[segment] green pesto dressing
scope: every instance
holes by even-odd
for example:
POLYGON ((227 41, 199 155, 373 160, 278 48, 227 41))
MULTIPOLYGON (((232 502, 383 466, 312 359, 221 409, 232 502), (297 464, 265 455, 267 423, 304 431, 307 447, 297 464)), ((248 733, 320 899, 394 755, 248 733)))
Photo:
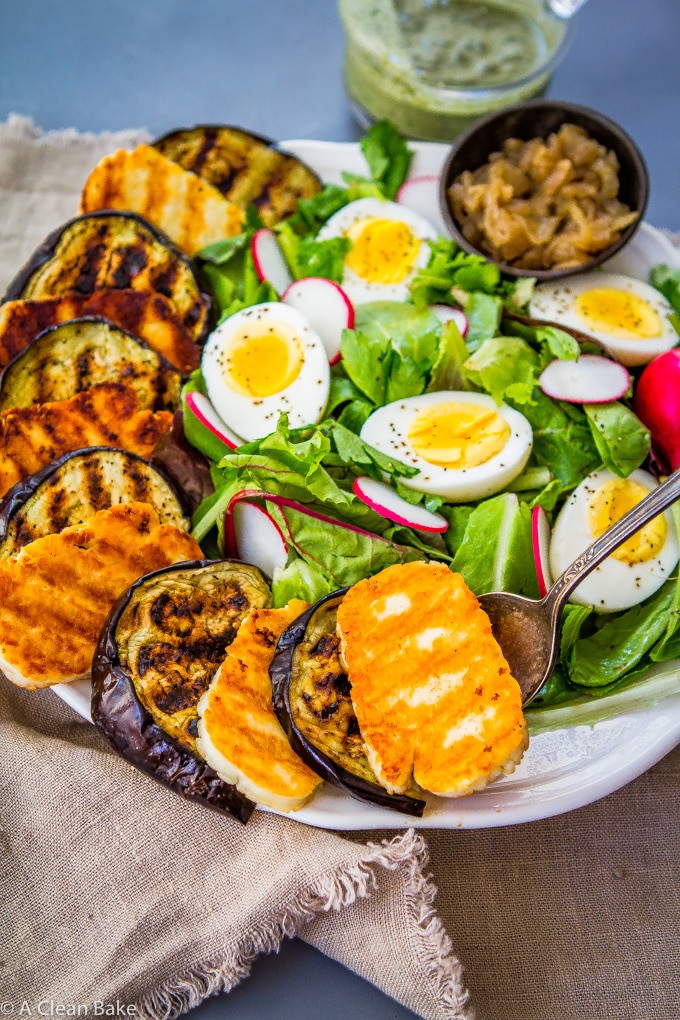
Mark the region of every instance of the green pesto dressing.
POLYGON ((477 117, 502 106, 540 93, 547 84, 551 61, 564 39, 566 26, 549 15, 540 0, 339 0, 339 9, 347 35, 345 74, 347 91, 364 120, 388 117, 405 133, 416 138, 452 138, 477 117))

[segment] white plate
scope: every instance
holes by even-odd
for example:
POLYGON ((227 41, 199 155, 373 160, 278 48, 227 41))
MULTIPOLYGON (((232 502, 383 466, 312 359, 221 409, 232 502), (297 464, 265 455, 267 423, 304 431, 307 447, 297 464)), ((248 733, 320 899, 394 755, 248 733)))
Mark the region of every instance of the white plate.
MULTIPOLYGON (((455 800, 430 797, 424 818, 415 819, 357 801, 326 784, 310 805, 290 816, 308 825, 340 830, 396 828, 481 828, 520 823, 553 816, 587 804, 618 789, 655 764, 680 741, 680 693, 656 705, 632 711, 592 726, 577 726, 536 735, 516 772, 473 796, 455 800)), ((295 140, 282 143, 284 148, 295 153, 328 182, 342 183, 341 172, 367 173, 358 144, 295 140)), ((651 266, 662 261, 680 268, 680 254, 660 232, 643 223, 627 247, 608 263, 607 267, 645 279, 651 266)), ((412 176, 439 174, 448 148, 435 143, 413 143, 415 154, 411 170, 412 176)), ((54 686, 54 692, 86 719, 90 718, 90 682, 54 686)))

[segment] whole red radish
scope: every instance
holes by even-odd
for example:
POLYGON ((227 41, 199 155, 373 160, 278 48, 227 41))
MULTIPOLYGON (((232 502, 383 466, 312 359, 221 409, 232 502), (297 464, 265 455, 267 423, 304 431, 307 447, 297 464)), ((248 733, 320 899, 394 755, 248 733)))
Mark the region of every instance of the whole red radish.
POLYGON ((653 451, 670 471, 680 468, 680 348, 676 348, 659 356, 649 363, 642 373, 635 390, 634 403, 634 411, 650 431, 653 451))

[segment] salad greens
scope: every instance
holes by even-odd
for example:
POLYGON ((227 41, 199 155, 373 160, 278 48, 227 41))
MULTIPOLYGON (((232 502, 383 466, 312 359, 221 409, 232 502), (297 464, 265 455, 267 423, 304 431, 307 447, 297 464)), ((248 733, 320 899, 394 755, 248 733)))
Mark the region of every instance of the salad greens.
MULTIPOLYGON (((624 478, 648 459, 651 437, 625 400, 599 405, 577 405, 552 399, 538 387, 540 373, 552 359, 575 360, 584 349, 568 332, 504 313, 526 308, 535 281, 504 279, 497 266, 462 250, 453 240, 431 241, 429 262, 413 278, 408 302, 379 301, 357 307, 354 328, 343 331, 341 363, 332 367, 327 419, 305 429, 291 429, 284 415, 271 435, 232 450, 185 411, 185 435, 210 460, 214 491, 193 514, 193 534, 201 542, 224 551, 224 516, 243 490, 265 507, 285 535, 289 560, 272 580, 276 606, 298 596, 313 601, 388 565, 428 557, 449 563, 477 594, 500 589, 538 597, 531 533, 531 508, 540 504, 552 519, 565 497, 590 473, 604 466, 624 478), (504 401, 527 417, 533 431, 533 449, 527 466, 505 492, 473 503, 452 505, 402 484, 415 470, 369 447, 358 435, 370 413, 389 402, 445 389, 465 389, 489 394, 497 403, 504 401), (389 482, 403 498, 445 515, 449 526, 443 537, 392 524, 354 495, 352 484, 362 475, 389 482), (443 324, 429 308, 436 303, 463 306, 469 327, 464 340, 453 320, 443 324)), ((534 730, 587 722, 666 696, 677 688, 676 666, 663 664, 680 656, 680 579, 674 577, 642 604, 624 612, 599 615, 590 607, 571 605, 565 610, 558 666, 529 712, 534 730)), ((299 200, 295 215, 273 228, 293 278, 316 275, 342 283, 344 257, 351 243, 344 237, 317 242, 317 230, 346 203, 368 195, 392 200, 408 174, 412 154, 391 124, 376 123, 361 144, 368 175, 343 175, 343 185, 328 184, 313 198, 299 200)), ((253 235, 263 224, 253 208, 247 212, 242 234, 205 248, 198 258, 217 298, 223 318, 244 307, 279 297, 269 283, 259 281, 249 249, 253 235)), ((651 282, 669 299, 680 319, 680 271, 661 265, 652 270, 651 282)), ((199 369, 184 388, 206 392, 199 369)))

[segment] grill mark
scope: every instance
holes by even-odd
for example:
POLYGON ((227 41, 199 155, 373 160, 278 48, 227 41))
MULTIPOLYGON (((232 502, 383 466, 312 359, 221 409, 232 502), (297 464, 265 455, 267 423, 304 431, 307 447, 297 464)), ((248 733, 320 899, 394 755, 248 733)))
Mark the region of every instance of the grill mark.
POLYGON ((211 679, 216 667, 223 661, 228 647, 235 637, 236 628, 229 626, 219 634, 199 637, 194 640, 185 641, 180 645, 162 642, 142 646, 137 657, 136 670, 140 677, 145 677, 151 673, 159 674, 164 679, 173 669, 187 671, 181 682, 188 685, 194 682, 197 677, 211 679))
POLYGON ((152 282, 154 289, 169 299, 173 300, 173 289, 177 281, 179 267, 176 260, 168 260, 155 271, 152 272, 152 282))
POLYGON ((72 289, 82 294, 90 294, 97 286, 101 269, 107 254, 106 243, 92 243, 86 250, 78 269, 78 274, 74 280, 72 289))
POLYGON ((134 286, 133 281, 148 264, 148 257, 145 245, 140 243, 124 245, 117 249, 116 254, 119 259, 112 274, 112 287, 123 289, 134 286))
POLYGON ((202 169, 210 153, 216 146, 218 133, 216 129, 209 128, 203 131, 201 145, 192 160, 189 169, 200 175, 202 169))
POLYGON ((91 507, 96 511, 107 508, 110 504, 109 494, 105 484, 104 473, 97 459, 92 459, 83 465, 85 478, 85 487, 91 507))

